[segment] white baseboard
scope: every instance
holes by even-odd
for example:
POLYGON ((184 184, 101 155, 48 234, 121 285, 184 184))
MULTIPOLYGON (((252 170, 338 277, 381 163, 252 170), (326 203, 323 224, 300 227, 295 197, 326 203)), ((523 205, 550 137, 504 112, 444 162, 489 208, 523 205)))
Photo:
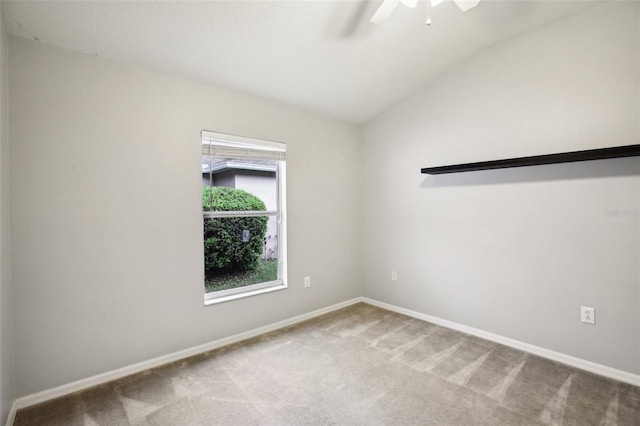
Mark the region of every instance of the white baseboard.
POLYGON ((203 344, 114 370, 93 376, 36 393, 18 398, 14 404, 13 410, 20 409, 89 388, 133 374, 219 348, 270 332, 296 324, 333 311, 349 306, 362 301, 361 296, 353 299, 323 308, 304 314, 258 328, 203 344))
POLYGON ((442 326, 448 328, 459 331, 530 353, 564 364, 636 386, 640 386, 640 375, 635 374, 603 365, 523 342, 464 325, 425 314, 364 297, 363 296, 362 301, 368 304, 442 326))
POLYGON ((16 416, 17 410, 17 404, 16 400, 14 400, 9 410, 5 425, 8 426, 12 426, 14 422, 16 416))
POLYGON ((365 303, 412 317, 508 346, 571 366, 620 381, 640 386, 640 376, 627 372, 557 352, 460 324, 364 297, 359 297, 281 321, 231 336, 138 363, 29 395, 21 397, 14 401, 8 415, 6 426, 12 426, 17 410, 92 387, 133 374, 226 346, 273 331, 293 325, 333 311, 361 302, 365 303))

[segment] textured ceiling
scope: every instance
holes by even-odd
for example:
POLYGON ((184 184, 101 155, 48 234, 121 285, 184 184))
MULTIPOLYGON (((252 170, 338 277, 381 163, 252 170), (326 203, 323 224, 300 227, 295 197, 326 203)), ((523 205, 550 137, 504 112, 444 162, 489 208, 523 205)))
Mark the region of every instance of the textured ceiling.
POLYGON ((382 1, 136 1, 132 2, 2 1, 7 30, 14 35, 124 63, 139 65, 157 71, 236 90, 297 106, 358 124, 366 122, 405 97, 447 68, 486 47, 548 23, 575 14, 595 3, 585 1, 503 1, 483 0, 476 8, 464 13, 448 0, 432 9, 432 26, 425 26, 427 6, 422 0, 414 10, 400 5, 387 22, 375 26, 367 21, 382 1))

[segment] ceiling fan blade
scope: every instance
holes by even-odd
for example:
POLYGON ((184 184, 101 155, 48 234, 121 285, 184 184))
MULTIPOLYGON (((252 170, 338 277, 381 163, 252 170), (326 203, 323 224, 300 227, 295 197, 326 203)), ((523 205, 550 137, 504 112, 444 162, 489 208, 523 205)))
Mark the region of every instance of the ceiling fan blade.
POLYGON ((400 4, 400 0, 384 0, 383 2, 371 18, 370 21, 372 23, 379 23, 383 22, 389 18, 394 10, 400 4))
POLYGON ((461 11, 465 12, 474 7, 477 6, 480 1, 481 0, 453 0, 455 4, 459 7, 461 11))

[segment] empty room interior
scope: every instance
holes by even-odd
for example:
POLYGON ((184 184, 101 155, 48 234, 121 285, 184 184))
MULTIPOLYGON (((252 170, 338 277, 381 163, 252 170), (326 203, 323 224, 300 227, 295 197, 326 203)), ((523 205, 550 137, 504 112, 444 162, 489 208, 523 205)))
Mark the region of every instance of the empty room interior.
POLYGON ((640 1, 483 0, 223 1, 0 1, 0 424, 10 425, 600 425, 640 425, 640 1))

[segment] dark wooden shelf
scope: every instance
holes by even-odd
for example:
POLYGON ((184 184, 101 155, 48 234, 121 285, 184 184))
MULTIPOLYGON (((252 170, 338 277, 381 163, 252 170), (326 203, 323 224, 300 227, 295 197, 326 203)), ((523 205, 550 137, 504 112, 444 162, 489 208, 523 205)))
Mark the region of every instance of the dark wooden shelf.
POLYGON ((433 167, 421 168, 422 174, 441 174, 507 168, 562 163, 595 160, 624 157, 640 156, 640 144, 623 146, 561 153, 497 160, 433 167))

